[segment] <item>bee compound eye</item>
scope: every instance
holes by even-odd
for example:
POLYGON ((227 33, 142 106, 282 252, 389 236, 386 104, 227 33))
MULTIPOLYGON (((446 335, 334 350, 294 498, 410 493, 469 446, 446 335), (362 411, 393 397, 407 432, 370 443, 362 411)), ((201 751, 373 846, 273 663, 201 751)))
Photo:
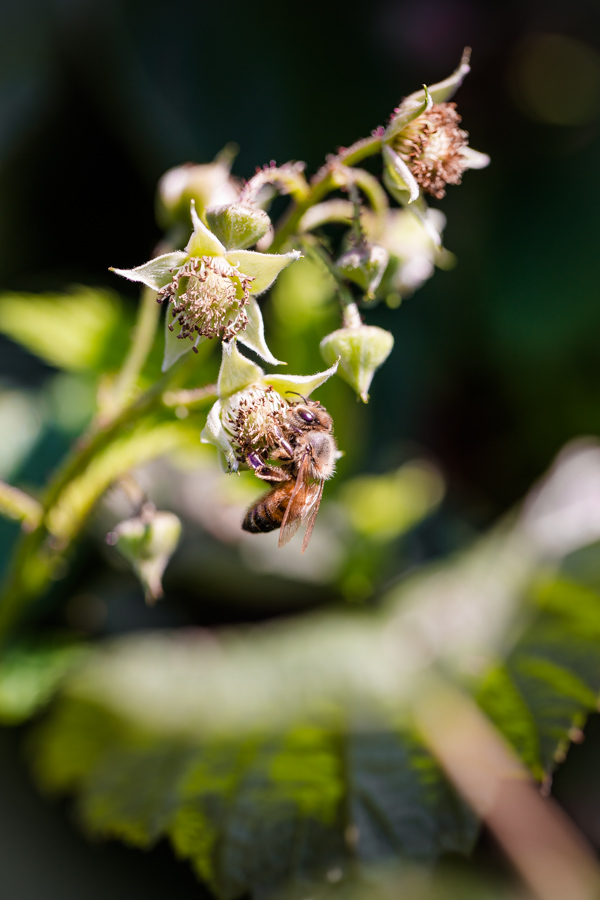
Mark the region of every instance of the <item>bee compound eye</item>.
POLYGON ((303 409, 298 411, 298 415, 304 422, 309 423, 315 421, 315 417, 313 413, 308 410, 303 409))

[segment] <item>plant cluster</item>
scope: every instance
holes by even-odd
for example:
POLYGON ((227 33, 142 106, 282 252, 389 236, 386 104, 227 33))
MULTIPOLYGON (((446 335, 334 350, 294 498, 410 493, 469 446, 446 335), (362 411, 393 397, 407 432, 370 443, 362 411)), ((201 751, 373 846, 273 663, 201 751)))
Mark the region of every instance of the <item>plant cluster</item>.
MULTIPOLYGON (((443 214, 426 203, 460 182, 465 170, 487 166, 488 157, 470 148, 452 97, 470 68, 467 51, 451 77, 405 97, 384 127, 332 155, 310 180, 302 163, 268 164, 243 184, 231 175, 231 147, 208 165, 182 165, 166 173, 159 184, 157 212, 165 234, 152 260, 114 273, 144 286, 129 345, 124 346, 123 309, 109 293, 81 289, 69 295, 0 297, 0 329, 68 374, 93 373, 94 414, 40 496, 0 481, 0 512, 21 525, 0 605, 0 722, 22 723, 58 694, 29 743, 35 777, 44 790, 76 793, 79 818, 88 832, 146 848, 165 837, 222 900, 246 896, 387 897, 399 883, 410 897, 482 896, 475 886, 425 877, 445 854, 470 854, 483 819, 535 895, 546 900, 597 897, 598 874, 593 858, 538 792, 594 708, 600 684, 600 595, 583 577, 572 557, 600 538, 600 514, 587 495, 600 481, 600 452, 595 444, 572 447, 516 514, 461 558, 387 589, 377 615, 360 617, 336 610, 242 632, 151 633, 100 643, 22 640, 18 634, 35 604, 63 574, 75 544, 100 501, 116 485, 131 509, 109 530, 108 539, 134 569, 150 602, 162 595, 162 576, 181 538, 180 518, 152 504, 135 473, 145 462, 197 446, 200 417, 202 442, 216 447, 225 473, 243 473, 269 490, 242 519, 246 531, 281 531, 280 545, 305 525, 304 549, 312 531, 324 487, 338 459, 331 414, 311 394, 337 375, 366 403, 375 373, 393 350, 393 334, 366 320, 377 302, 394 309, 452 257, 442 245, 443 214), (298 270, 300 293, 312 290, 307 265, 334 285, 338 321, 317 335, 325 368, 313 375, 267 371, 245 353, 255 353, 269 370, 284 365, 269 349, 276 313, 285 325, 301 315, 284 290, 275 309, 258 298, 298 270), (215 347, 221 356, 210 383, 198 375, 215 347), (271 221, 272 203, 282 195, 290 201, 278 222, 271 221), (35 314, 37 327, 22 333, 22 310, 35 314), (514 805, 500 806, 508 784, 514 805)), ((385 476, 356 478, 342 499, 351 527, 368 542, 373 561, 384 542, 406 531, 439 503, 444 488, 435 469, 417 460, 385 476)), ((348 561, 347 586, 365 577, 348 561)))

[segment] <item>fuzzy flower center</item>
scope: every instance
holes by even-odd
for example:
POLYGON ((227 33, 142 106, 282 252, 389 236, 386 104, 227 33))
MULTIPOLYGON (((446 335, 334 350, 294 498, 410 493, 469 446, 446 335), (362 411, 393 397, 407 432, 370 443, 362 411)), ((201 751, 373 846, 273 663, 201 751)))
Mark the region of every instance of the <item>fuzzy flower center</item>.
MULTIPOLYGON (((172 315, 182 327, 178 338, 195 340, 198 334, 210 338, 219 337, 223 340, 229 340, 246 327, 248 319, 245 309, 250 296, 251 277, 246 276, 222 257, 191 257, 184 265, 175 271, 172 281, 157 294, 158 303, 169 302, 172 306, 172 315)), ((169 324, 170 331, 175 327, 169 324)))
POLYGON ((249 388, 230 397, 225 406, 222 419, 223 425, 230 435, 238 461, 244 464, 250 452, 258 453, 266 460, 274 450, 279 447, 285 422, 285 414, 289 404, 270 386, 266 388, 249 388))
POLYGON ((445 194, 446 184, 460 184, 462 173, 468 167, 463 152, 468 140, 468 133, 458 127, 461 119, 456 111, 456 103, 441 103, 433 106, 403 129, 396 140, 395 147, 409 167, 417 183, 427 192, 440 200, 445 194))

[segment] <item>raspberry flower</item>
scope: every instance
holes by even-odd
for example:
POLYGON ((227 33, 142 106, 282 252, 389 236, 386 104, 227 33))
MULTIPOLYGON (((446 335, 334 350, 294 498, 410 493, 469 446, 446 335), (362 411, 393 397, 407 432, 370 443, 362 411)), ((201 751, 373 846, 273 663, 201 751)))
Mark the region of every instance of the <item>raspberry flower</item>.
POLYGON ((436 208, 425 208, 424 213, 425 221, 413 215, 411 209, 393 209, 386 212, 384 217, 376 216, 368 210, 364 211, 361 221, 367 239, 380 245, 389 253, 389 263, 377 296, 388 296, 388 300, 397 295, 397 302, 411 295, 433 275, 435 267, 449 268, 454 264, 455 256, 442 246, 442 234, 446 221, 444 214, 436 208))
POLYGON ((255 296, 265 291, 288 264, 301 256, 297 250, 282 255, 261 253, 245 249, 227 249, 217 236, 206 227, 197 214, 192 200, 191 209, 193 233, 184 251, 167 253, 133 269, 111 269, 131 281, 139 282, 156 291, 158 303, 168 303, 163 371, 188 349, 197 347, 199 340, 217 338, 227 342, 235 337, 271 364, 279 364, 266 346, 262 316, 255 296))
POLYGON ((464 170, 472 168, 483 168, 489 164, 489 157, 468 147, 468 133, 459 127, 461 120, 454 103, 447 102, 470 70, 469 61, 470 51, 466 50, 459 66, 450 77, 430 87, 426 87, 406 97, 395 111, 383 136, 383 155, 386 167, 385 181, 390 191, 402 203, 413 203, 423 191, 441 200, 447 184, 459 184, 464 170))
POLYGON ((224 457, 224 468, 235 473, 241 466, 245 468, 252 467, 248 460, 251 455, 265 461, 283 445, 282 431, 286 411, 290 404, 289 395, 293 401, 299 393, 302 397, 307 397, 337 371, 337 360, 329 369, 311 376, 298 376, 267 374, 257 365, 242 355, 237 348, 236 340, 223 344, 223 357, 218 382, 218 399, 208 414, 206 425, 201 435, 202 442, 215 445, 224 457))

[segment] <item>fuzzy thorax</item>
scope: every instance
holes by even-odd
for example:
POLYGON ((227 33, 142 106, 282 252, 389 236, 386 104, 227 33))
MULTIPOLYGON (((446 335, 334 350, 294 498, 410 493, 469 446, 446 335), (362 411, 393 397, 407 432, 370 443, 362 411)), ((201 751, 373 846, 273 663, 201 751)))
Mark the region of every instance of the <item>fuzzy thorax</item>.
POLYGON ((422 189, 440 200, 445 194, 446 184, 459 184, 464 170, 469 167, 463 151, 468 141, 468 133, 458 127, 462 119, 456 111, 456 103, 443 103, 434 105, 427 111, 404 127, 399 133, 394 144, 395 149, 408 165, 415 179, 422 189))
MULTIPOLYGON (((196 340, 197 335, 229 341, 249 324, 247 314, 244 308, 249 301, 252 278, 243 274, 223 257, 215 256, 191 257, 181 268, 175 270, 172 281, 157 294, 158 303, 168 301, 172 306, 172 315, 182 328, 178 338, 196 340)), ((169 324, 170 331, 175 327, 169 324)))

